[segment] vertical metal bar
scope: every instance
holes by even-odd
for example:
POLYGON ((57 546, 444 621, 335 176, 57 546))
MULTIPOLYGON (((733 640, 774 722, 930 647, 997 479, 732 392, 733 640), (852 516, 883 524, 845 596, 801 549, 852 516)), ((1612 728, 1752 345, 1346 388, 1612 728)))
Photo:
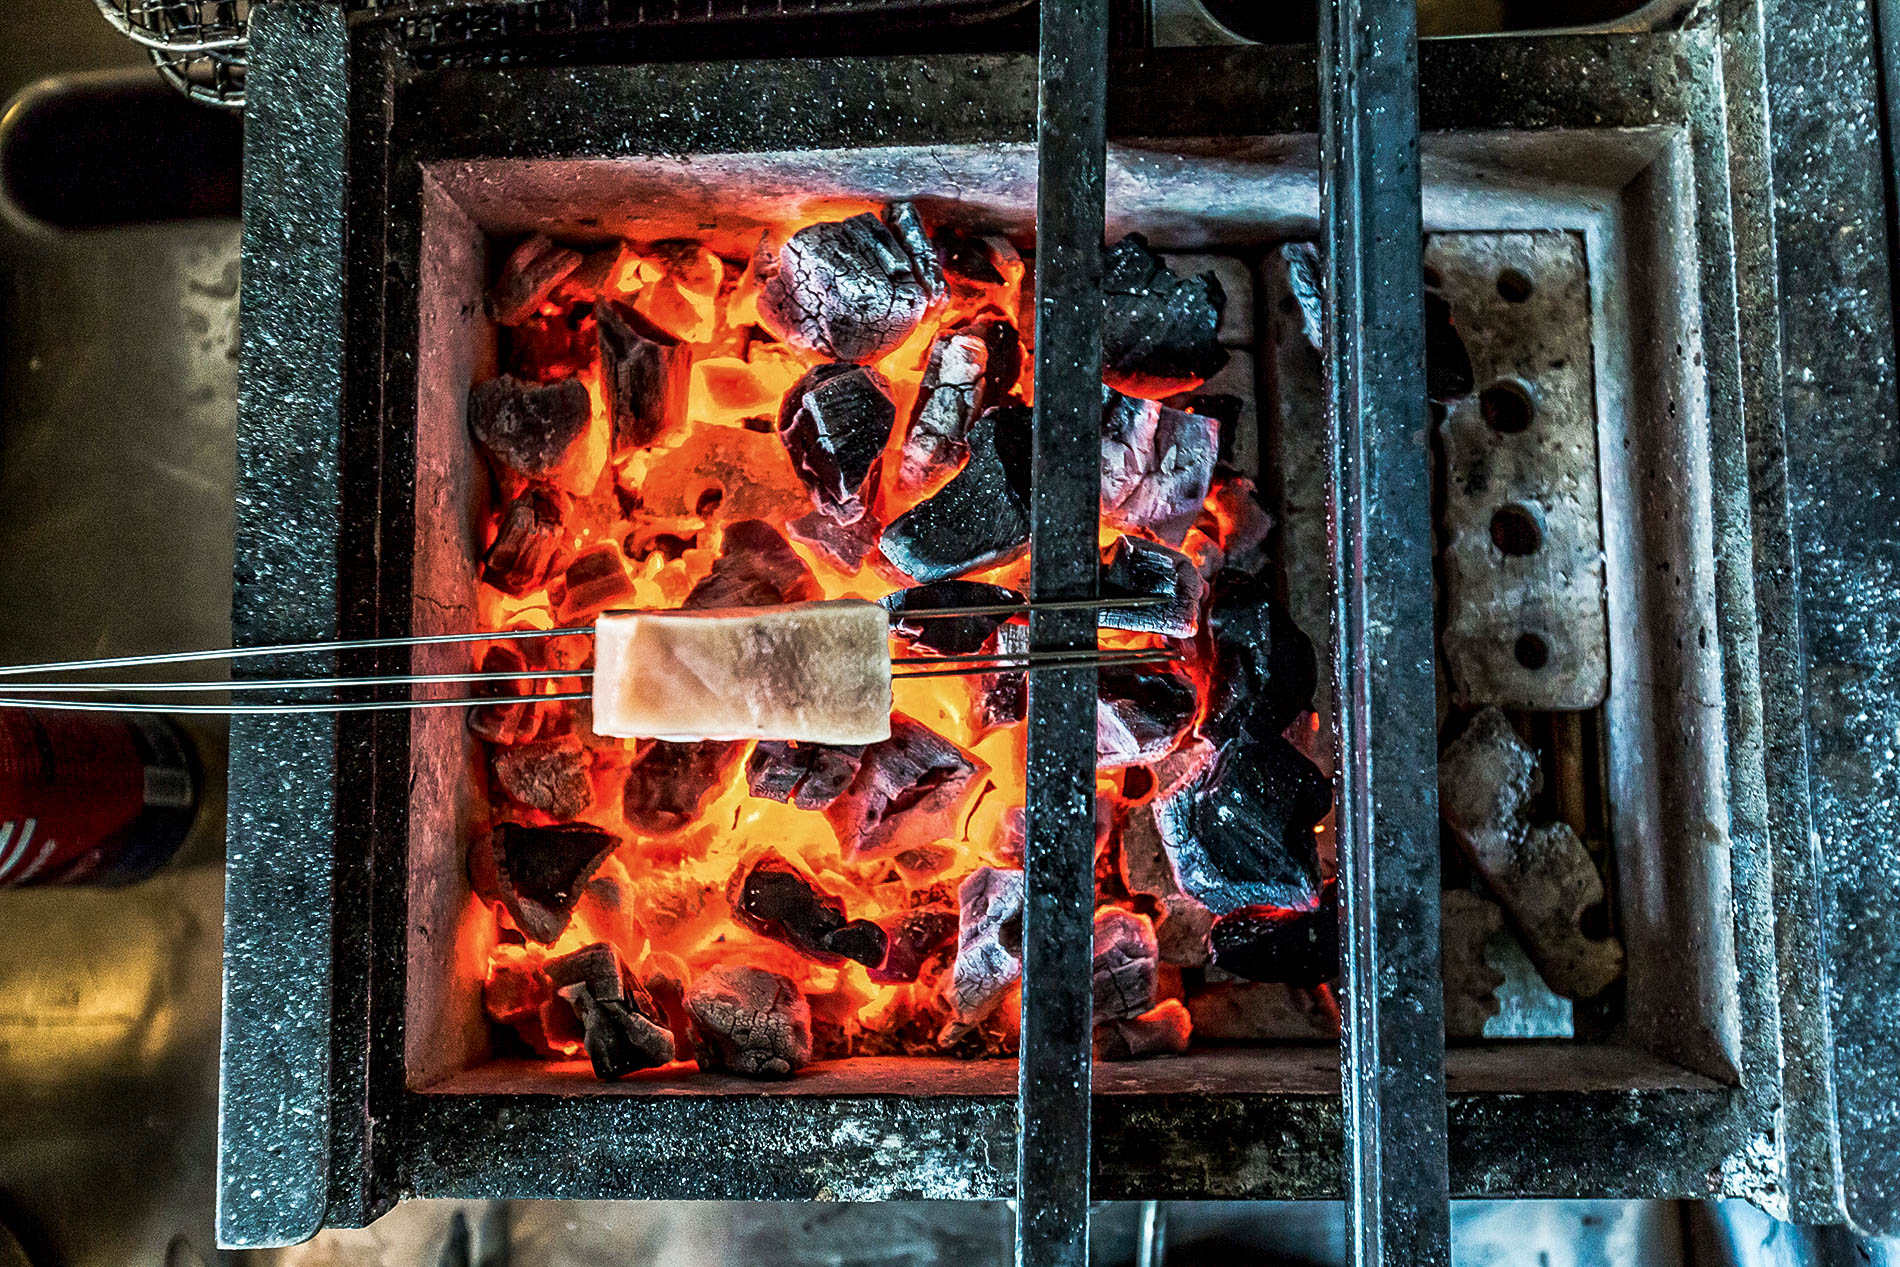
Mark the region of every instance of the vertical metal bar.
MULTIPOLYGON (((1029 694, 1019 1121, 1020 1125, 1016 1254, 1019 1267, 1083 1267, 1087 1263, 1090 1149, 1092 912, 1094 892, 1095 673, 1031 674, 1029 694)), ((1104 232, 1107 35, 1107 0, 1046 0, 1041 8, 1036 267, 1036 349, 1030 594, 1037 600, 1094 596, 1097 582, 1102 340, 1101 250, 1104 232)), ((1045 611, 1030 618, 1031 643, 1036 650, 1091 648, 1097 640, 1092 613, 1045 611)))
POLYGON ((1338 853, 1342 903, 1342 1061, 1349 1233, 1354 1264, 1436 1267, 1450 1261, 1440 953, 1430 458, 1424 375, 1416 21, 1414 0, 1323 0, 1320 27, 1322 209, 1335 584, 1333 629, 1340 786, 1338 853))

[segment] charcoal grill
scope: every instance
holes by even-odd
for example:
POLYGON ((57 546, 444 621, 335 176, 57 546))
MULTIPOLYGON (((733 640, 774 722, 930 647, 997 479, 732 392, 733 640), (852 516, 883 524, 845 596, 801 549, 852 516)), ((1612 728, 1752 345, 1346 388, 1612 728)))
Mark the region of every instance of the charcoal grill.
MULTIPOLYGON (((1861 432, 1894 416, 1884 223, 1866 19, 1846 3, 1726 7, 1650 34, 1412 44, 1403 0, 1334 0, 1321 53, 1271 48, 1127 53, 1104 78, 1106 14, 1098 3, 1043 9, 1042 62, 1027 53, 561 65, 442 55, 415 31, 289 0, 251 12, 236 627, 241 643, 422 633, 458 617, 442 577, 469 574, 457 401, 472 372, 483 237, 531 230, 666 237, 656 212, 735 234, 791 197, 921 194, 940 214, 1037 230, 1042 276, 1034 591, 1047 599, 1093 584, 1093 483, 1093 424, 1094 356, 1095 244, 1136 223, 1175 250, 1325 234, 1329 255, 1345 943, 1343 1058, 1311 1048, 1206 1053, 1135 1069, 1087 1069, 1086 919, 1092 841, 1086 696, 1053 681, 1032 694, 1027 959, 1021 1065, 856 1061, 775 1088, 623 1085, 586 1095, 483 1053, 478 1003, 438 985, 457 951, 452 733, 396 714, 234 721, 219 1218, 225 1244, 270 1245, 368 1221, 404 1197, 851 1199, 1019 1197, 1023 1262, 1085 1262, 1087 1200, 1352 1196, 1358 1260, 1447 1261, 1446 1196, 1745 1196, 1796 1219, 1899 1231, 1892 945, 1894 656, 1877 578, 1893 576, 1895 474, 1861 432), (1421 182, 1424 229, 1565 227, 1585 234, 1617 410, 1604 421, 1605 546, 1628 583, 1611 591, 1626 739, 1613 791, 1630 812, 1617 840, 1632 964, 1626 1034, 1615 1044, 1458 1046, 1440 1062, 1428 503, 1418 304, 1421 182)), ((344 670, 401 673, 409 664, 366 652, 344 670)), ((1085 632, 1051 618, 1034 635, 1056 648, 1085 632)))

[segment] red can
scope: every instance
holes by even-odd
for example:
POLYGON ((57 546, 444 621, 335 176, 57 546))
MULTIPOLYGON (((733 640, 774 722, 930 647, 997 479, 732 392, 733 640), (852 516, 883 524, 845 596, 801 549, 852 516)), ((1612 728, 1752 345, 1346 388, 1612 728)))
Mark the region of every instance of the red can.
POLYGON ((0 708, 0 887, 70 884, 118 885, 144 878, 171 858, 188 833, 197 808, 198 778, 189 741, 172 722, 156 716, 119 716, 0 708))

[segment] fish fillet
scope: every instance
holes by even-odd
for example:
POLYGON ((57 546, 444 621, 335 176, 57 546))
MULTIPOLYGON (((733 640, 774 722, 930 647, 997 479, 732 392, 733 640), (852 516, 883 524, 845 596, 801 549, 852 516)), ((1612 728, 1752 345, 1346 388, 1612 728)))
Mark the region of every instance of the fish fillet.
POLYGON ((598 735, 678 741, 768 739, 837 744, 869 744, 890 738, 892 692, 887 613, 879 605, 856 598, 717 610, 608 612, 596 619, 592 725, 598 735))

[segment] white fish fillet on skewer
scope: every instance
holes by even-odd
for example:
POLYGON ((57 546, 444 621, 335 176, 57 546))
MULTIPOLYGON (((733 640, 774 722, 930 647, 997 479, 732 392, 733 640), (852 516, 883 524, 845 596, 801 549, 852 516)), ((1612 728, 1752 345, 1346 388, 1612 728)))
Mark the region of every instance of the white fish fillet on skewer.
POLYGON ((761 738, 836 744, 866 744, 886 740, 891 734, 892 681, 888 613, 877 604, 852 598, 759 607, 696 611, 605 612, 596 619, 592 728, 603 736, 687 741, 761 738))

